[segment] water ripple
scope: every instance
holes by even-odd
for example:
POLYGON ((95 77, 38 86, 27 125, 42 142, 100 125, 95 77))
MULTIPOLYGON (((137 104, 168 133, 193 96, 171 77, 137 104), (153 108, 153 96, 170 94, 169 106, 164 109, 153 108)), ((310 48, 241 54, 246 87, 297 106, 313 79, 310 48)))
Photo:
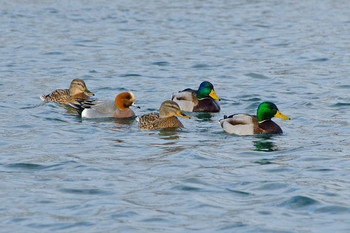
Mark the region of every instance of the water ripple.
POLYGON ((91 195, 109 195, 112 193, 110 192, 105 191, 98 189, 76 189, 68 188, 64 188, 59 190, 64 193, 76 194, 91 195))
POLYGON ((237 195, 242 196, 249 196, 254 194, 250 194, 252 193, 237 190, 229 189, 231 188, 226 188, 226 190, 237 195))
POLYGON ((15 1, 0 1, 1 36, 0 53, 1 120, 2 138, 0 143, 1 197, 0 219, 2 232, 42 232, 49 231, 72 232, 216 232, 349 232, 349 142, 350 123, 348 118, 350 105, 348 50, 350 38, 348 9, 344 1, 279 1, 275 0, 255 1, 164 1, 15 1), (221 101, 221 113, 190 113, 191 119, 180 119, 186 128, 174 131, 160 130, 146 132, 138 129, 136 121, 81 119, 73 109, 61 104, 41 102, 39 96, 59 88, 67 88, 73 78, 83 79, 97 99, 113 99, 118 92, 132 90, 141 109, 134 109, 137 116, 158 110, 161 103, 173 93, 188 87, 195 88, 204 80, 212 82, 221 101), (227 135, 217 122, 225 115, 236 113, 255 114, 259 103, 266 100, 276 103, 280 110, 294 119, 289 121, 273 118, 282 128, 285 134, 265 137, 227 135))
POLYGON ((279 206, 288 208, 293 209, 303 209, 313 207, 320 204, 317 200, 305 196, 301 196, 297 195, 299 196, 294 196, 282 202, 279 206))
POLYGON ((42 165, 38 164, 28 163, 12 163, 14 164, 9 164, 5 166, 8 168, 24 170, 40 170, 53 168, 61 165, 62 164, 57 164, 49 166, 42 165))
POLYGON ((153 62, 152 65, 163 66, 168 66, 171 64, 169 62, 161 61, 157 62, 153 62))
POLYGON ((337 206, 333 205, 335 206, 328 206, 319 208, 315 210, 316 213, 320 213, 331 214, 335 215, 338 214, 348 214, 350 213, 350 209, 349 207, 337 206))
POLYGON ((257 79, 265 80, 270 79, 270 78, 264 75, 256 73, 249 73, 245 74, 246 76, 251 77, 257 79))

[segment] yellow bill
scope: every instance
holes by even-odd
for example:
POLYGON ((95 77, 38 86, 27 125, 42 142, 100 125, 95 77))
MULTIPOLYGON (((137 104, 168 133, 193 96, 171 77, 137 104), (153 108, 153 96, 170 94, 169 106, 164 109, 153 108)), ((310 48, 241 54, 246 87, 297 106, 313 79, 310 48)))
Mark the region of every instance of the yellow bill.
POLYGON ((87 89, 86 89, 82 92, 89 95, 94 96, 94 94, 87 89))
POLYGON ((216 94, 214 90, 210 90, 212 91, 209 93, 209 96, 215 100, 219 100, 220 102, 220 99, 216 94))
POLYGON ((176 115, 184 118, 189 118, 187 119, 191 118, 180 111, 179 110, 176 114, 176 115))
POLYGON ((275 117, 282 118, 280 119, 290 120, 290 118, 284 115, 277 110, 277 113, 273 116, 275 117))

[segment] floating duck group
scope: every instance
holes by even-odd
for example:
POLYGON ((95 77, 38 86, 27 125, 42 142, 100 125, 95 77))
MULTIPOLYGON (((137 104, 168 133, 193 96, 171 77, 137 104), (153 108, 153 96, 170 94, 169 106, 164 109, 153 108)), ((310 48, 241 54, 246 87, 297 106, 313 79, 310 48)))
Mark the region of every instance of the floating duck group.
MULTIPOLYGON (((209 81, 205 81, 200 84, 198 91, 188 88, 172 95, 171 100, 167 100, 162 103, 159 109, 159 113, 151 113, 137 117, 138 124, 138 128, 142 130, 150 130, 172 128, 183 128, 184 126, 176 116, 187 118, 191 118, 182 112, 220 112, 219 98, 215 93, 213 85, 209 81)), ((117 95, 115 100, 97 100, 89 98, 95 95, 88 90, 84 81, 80 79, 74 79, 71 83, 69 89, 58 89, 49 94, 39 97, 45 102, 56 102, 68 105, 76 109, 82 118, 106 118, 110 117, 117 118, 131 118, 136 115, 130 107, 135 103, 135 95, 131 92, 123 92, 117 95)), ((276 117, 283 119, 290 120, 290 118, 282 114, 274 103, 270 102, 262 102, 257 109, 257 115, 241 114, 235 114, 228 116, 225 115, 219 122, 224 131, 230 134, 241 135, 268 134, 282 134, 283 132, 279 125, 272 121, 271 118, 276 117)))

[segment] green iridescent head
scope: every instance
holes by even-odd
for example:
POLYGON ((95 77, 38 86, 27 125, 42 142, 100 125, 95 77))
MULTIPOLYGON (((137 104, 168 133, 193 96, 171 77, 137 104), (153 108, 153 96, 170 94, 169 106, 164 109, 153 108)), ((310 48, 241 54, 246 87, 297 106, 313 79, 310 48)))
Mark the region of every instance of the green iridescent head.
POLYGON ((200 99, 207 98, 209 97, 215 100, 220 100, 218 96, 216 94, 214 90, 214 88, 213 86, 210 82, 206 81, 205 81, 200 84, 200 85, 197 92, 197 98, 200 99))
POLYGON ((273 117, 277 117, 283 119, 290 120, 290 118, 280 113, 276 105, 270 102, 264 102, 260 104, 257 111, 257 116, 258 122, 271 119, 273 117))

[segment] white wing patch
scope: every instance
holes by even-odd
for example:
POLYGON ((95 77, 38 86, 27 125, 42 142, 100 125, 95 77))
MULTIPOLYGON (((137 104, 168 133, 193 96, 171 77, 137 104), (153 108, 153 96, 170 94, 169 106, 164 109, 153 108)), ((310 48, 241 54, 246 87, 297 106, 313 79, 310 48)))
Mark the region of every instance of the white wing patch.
POLYGON ((243 135, 253 135, 254 133, 254 124, 252 116, 245 114, 237 114, 225 119, 222 119, 219 121, 224 131, 230 134, 243 135))
POLYGON ((183 92, 174 93, 172 96, 172 100, 177 103, 182 111, 188 112, 192 112, 195 104, 194 103, 192 99, 192 93, 190 92, 185 91, 183 92))

